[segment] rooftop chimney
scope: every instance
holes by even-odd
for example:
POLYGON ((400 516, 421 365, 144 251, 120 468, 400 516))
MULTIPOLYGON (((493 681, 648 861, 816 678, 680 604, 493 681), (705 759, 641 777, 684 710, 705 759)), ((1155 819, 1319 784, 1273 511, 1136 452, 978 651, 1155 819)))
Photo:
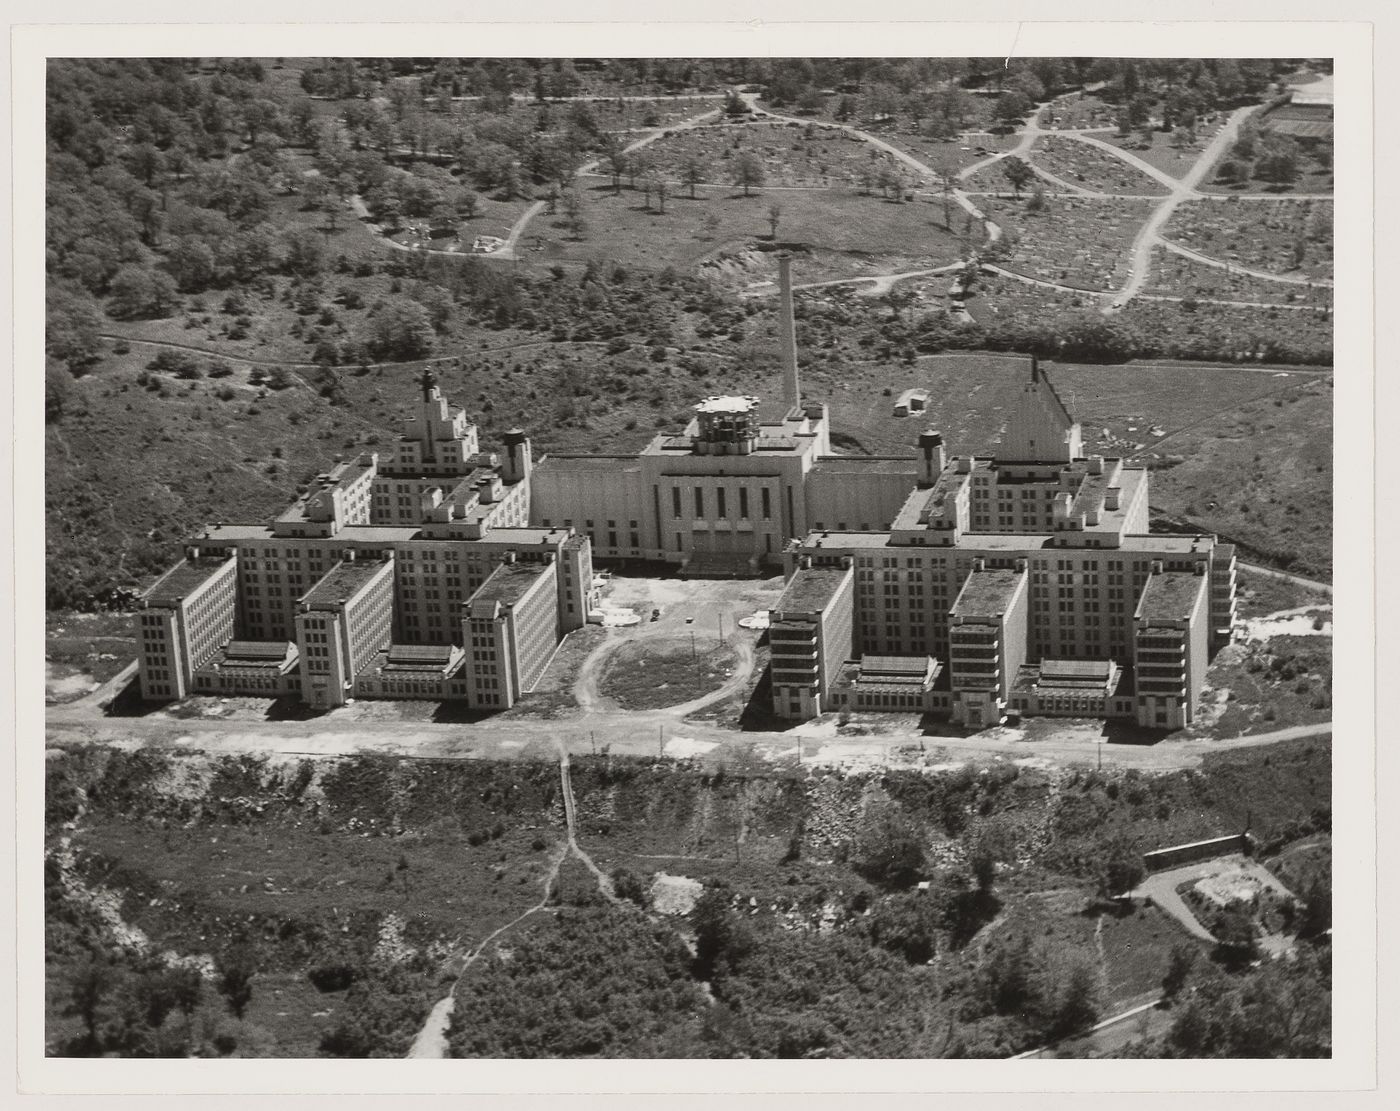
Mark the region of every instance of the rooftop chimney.
POLYGON ((795 322, 790 268, 791 256, 789 252, 783 251, 778 254, 780 289, 780 312, 779 333, 784 380, 784 401, 789 410, 799 405, 801 398, 798 371, 795 332, 795 322))

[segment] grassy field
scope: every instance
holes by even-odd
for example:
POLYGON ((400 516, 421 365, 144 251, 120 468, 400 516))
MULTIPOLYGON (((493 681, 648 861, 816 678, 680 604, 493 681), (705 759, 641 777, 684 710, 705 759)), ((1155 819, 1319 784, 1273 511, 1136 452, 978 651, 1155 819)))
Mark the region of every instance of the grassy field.
POLYGON ((803 190, 756 190, 749 198, 733 188, 700 188, 694 201, 688 191, 674 186, 662 214, 654 199, 648 209, 641 191, 625 188, 618 194, 597 178, 598 183, 585 190, 582 215, 588 226, 584 239, 574 239, 563 217, 540 216, 529 225, 526 241, 531 261, 552 262, 611 259, 628 266, 674 267, 690 273, 700 269, 711 276, 739 284, 776 278, 776 264, 763 252, 777 245, 794 252, 793 277, 798 283, 941 265, 958 260, 961 241, 942 227, 942 206, 925 198, 909 203, 896 203, 877 194, 863 196, 847 184, 803 190), (775 203, 780 209, 776 238, 772 234, 769 213, 775 203))
POLYGON ((610 655, 599 684, 600 693, 627 710, 643 710, 675 705, 700 697, 718 688, 733 674, 736 656, 730 648, 717 646, 705 631, 697 631, 694 650, 689 640, 649 641, 627 644, 610 655))
POLYGON ((1329 577, 1332 565, 1332 392, 1328 382, 1287 385, 1277 396, 1261 397, 1212 414, 1208 410, 1198 422, 1183 428, 1152 449, 1158 467, 1153 480, 1153 504, 1179 514, 1244 545, 1267 561, 1291 560, 1298 573, 1329 577))
POLYGON ((1164 237, 1209 257, 1258 270, 1297 277, 1332 279, 1333 273, 1332 241, 1333 205, 1331 201, 1281 200, 1240 202, 1197 201, 1177 206, 1163 231, 1164 237))
POLYGON ((1332 642, 1328 637, 1276 636, 1263 643, 1254 642, 1223 648, 1207 673, 1207 684, 1216 692, 1228 691, 1227 704, 1215 722, 1202 731, 1220 738, 1330 722, 1332 712, 1332 642))
POLYGON ((1071 139, 1049 136, 1038 139, 1031 153, 1031 162, 1066 181, 1092 191, 1114 194, 1165 195, 1167 191, 1161 184, 1120 158, 1092 145, 1071 139))
POLYGON ((1331 604, 1326 595, 1290 581, 1267 575, 1259 575, 1246 571, 1237 571, 1237 600, 1239 617, 1245 620, 1267 616, 1280 611, 1296 609, 1306 606, 1331 604))

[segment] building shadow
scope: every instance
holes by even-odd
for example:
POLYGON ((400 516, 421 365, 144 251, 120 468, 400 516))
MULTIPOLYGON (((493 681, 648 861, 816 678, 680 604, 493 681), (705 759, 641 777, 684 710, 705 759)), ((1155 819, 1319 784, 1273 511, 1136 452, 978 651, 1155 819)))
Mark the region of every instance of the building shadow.
POLYGON ((497 716, 498 712, 472 707, 461 701, 448 700, 439 703, 430 716, 431 722, 450 724, 476 724, 497 716))
POLYGON ((1102 733, 1107 743, 1134 746, 1154 746, 1172 734, 1172 730, 1140 726, 1135 722, 1123 720, 1109 720, 1104 723, 1102 733))
POLYGON ((265 712, 265 721, 306 721, 324 716, 328 711, 324 709, 314 708, 300 701, 298 694, 289 694, 280 696, 272 701, 265 712))
POLYGON ((144 700, 141 695, 139 678, 133 677, 127 684, 102 706, 104 715, 110 717, 132 718, 146 716, 169 703, 144 700))
POLYGON ((779 717, 773 713, 771 675, 766 667, 750 694, 739 716, 739 730, 749 732, 781 732, 791 727, 795 723, 779 717))

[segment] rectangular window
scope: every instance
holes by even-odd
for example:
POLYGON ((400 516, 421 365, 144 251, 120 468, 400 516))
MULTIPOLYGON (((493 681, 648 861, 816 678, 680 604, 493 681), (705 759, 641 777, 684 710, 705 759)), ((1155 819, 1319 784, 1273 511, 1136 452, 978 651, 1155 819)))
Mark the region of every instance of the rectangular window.
POLYGON ((680 518, 682 514, 681 497, 679 487, 672 487, 673 515, 676 518, 680 518))
POLYGON ((704 508, 704 493, 702 488, 696 487, 694 491, 695 513, 695 517, 703 519, 705 515, 704 508))
POLYGON ((741 519, 748 519, 749 515, 749 507, 748 490, 746 486, 739 489, 739 515, 741 519))
POLYGON ((771 519, 770 491, 766 486, 761 489, 761 503, 762 517, 766 520, 771 519))
POLYGON ((722 518, 727 517, 726 500, 726 488, 720 486, 717 490, 717 517, 722 518))

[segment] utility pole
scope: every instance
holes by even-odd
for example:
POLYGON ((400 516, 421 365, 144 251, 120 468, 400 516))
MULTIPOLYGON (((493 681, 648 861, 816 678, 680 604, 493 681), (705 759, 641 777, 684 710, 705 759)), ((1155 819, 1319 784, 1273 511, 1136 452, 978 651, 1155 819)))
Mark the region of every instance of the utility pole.
POLYGON ((692 659, 694 663, 698 658, 696 647, 694 630, 692 627, 690 635, 692 651, 692 659))
POLYGON ((664 757, 664 726, 658 724, 658 757, 664 757))

